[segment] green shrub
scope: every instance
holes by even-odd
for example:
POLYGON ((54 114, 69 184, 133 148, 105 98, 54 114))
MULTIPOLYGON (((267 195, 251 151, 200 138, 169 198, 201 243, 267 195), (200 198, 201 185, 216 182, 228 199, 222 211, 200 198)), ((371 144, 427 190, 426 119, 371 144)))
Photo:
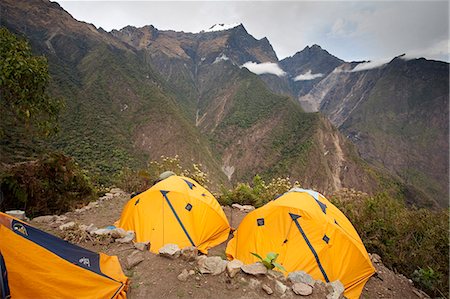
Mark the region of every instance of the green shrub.
POLYGON ((299 183, 297 182, 291 185, 289 178, 275 178, 270 181, 270 183, 266 183, 259 175, 256 175, 253 180, 253 186, 251 186, 247 183, 238 183, 234 189, 230 190, 222 189, 222 193, 219 197, 219 202, 224 205, 229 205, 233 203, 252 205, 258 207, 262 206, 278 196, 283 194, 299 183))
POLYGON ((435 211, 427 209, 415 209, 409 208, 401 201, 386 194, 379 194, 375 196, 349 196, 358 193, 349 191, 344 195, 333 196, 329 199, 348 217, 358 232, 368 251, 379 254, 382 258, 385 265, 409 277, 413 277, 415 282, 426 291, 435 296, 441 296, 448 293, 449 267, 448 263, 449 249, 449 212, 445 210, 435 211))
POLYGON ((202 164, 198 164, 192 161, 192 164, 186 166, 182 164, 177 154, 176 156, 172 157, 161 156, 160 161, 151 161, 146 169, 142 169, 137 171, 126 168, 122 170, 119 176, 119 187, 130 192, 141 192, 146 190, 152 186, 162 172, 167 171, 172 171, 177 175, 188 177, 196 181, 206 188, 210 182, 207 173, 202 170, 202 164))
POLYGON ((27 215, 32 217, 45 214, 58 214, 66 212, 78 205, 86 203, 93 198, 95 194, 93 186, 89 179, 73 159, 62 154, 52 153, 38 160, 30 162, 19 163, 3 170, 0 176, 0 186, 4 199, 1 205, 2 210, 11 209, 21 209, 26 211, 27 215))

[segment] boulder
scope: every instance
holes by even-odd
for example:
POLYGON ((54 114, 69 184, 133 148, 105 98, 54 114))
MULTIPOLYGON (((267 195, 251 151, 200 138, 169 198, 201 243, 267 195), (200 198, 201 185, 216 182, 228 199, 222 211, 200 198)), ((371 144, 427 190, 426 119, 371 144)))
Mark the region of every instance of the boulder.
POLYGON ((130 269, 137 265, 143 261, 144 261, 144 258, 140 252, 141 251, 135 250, 126 258, 127 264, 127 269, 130 269))
POLYGON ((302 283, 307 284, 314 287, 315 281, 310 275, 303 271, 296 271, 288 274, 288 280, 292 282, 293 283, 302 283))
POLYGON ((268 285, 264 284, 263 283, 262 288, 268 295, 274 294, 273 293, 273 291, 268 285))
POLYGON ((183 270, 177 277, 177 279, 183 282, 187 281, 187 280, 189 276, 189 272, 185 269, 183 269, 183 270))
POLYGON ((342 283, 338 280, 335 281, 331 282, 330 282, 326 284, 326 287, 329 293, 328 294, 326 297, 328 299, 340 299, 344 298, 344 295, 343 294, 345 289, 342 283))
POLYGON ((177 258, 180 256, 181 252, 177 244, 167 244, 165 245, 159 249, 159 253, 161 256, 173 259, 177 258))
POLYGON ((142 251, 148 251, 150 247, 150 242, 148 241, 146 242, 138 242, 134 243, 134 247, 139 250, 142 251))
POLYGON ((253 275, 262 275, 267 274, 267 269, 262 263, 258 262, 255 263, 241 266, 242 271, 248 274, 253 275))
POLYGON ((188 246, 190 247, 186 247, 181 250, 181 255, 182 259, 189 262, 190 261, 195 261, 195 260, 198 255, 198 250, 197 248, 193 246, 188 246))
POLYGON ((11 211, 6 211, 5 213, 10 216, 14 217, 20 220, 26 220, 26 218, 25 211, 19 210, 9 210, 11 211))
POLYGON ((277 280, 275 280, 275 291, 281 295, 282 295, 286 292, 287 288, 288 287, 281 282, 277 280))
POLYGON ((292 287, 293 292, 298 295, 307 296, 311 294, 312 294, 313 291, 312 286, 309 285, 301 282, 296 282, 298 283, 294 283, 292 287))
POLYGON ((66 230, 74 228, 76 225, 76 223, 72 221, 73 222, 69 222, 61 225, 59 227, 60 230, 66 230))
POLYGON ((226 265, 227 267, 227 262, 220 257, 218 256, 214 256, 210 257, 207 257, 199 259, 197 261, 199 267, 199 271, 203 274, 209 273, 213 275, 218 275, 225 271, 226 265))
POLYGON ((57 216, 53 215, 48 215, 44 216, 39 216, 32 219, 33 222, 38 223, 49 223, 55 221, 57 218, 57 216))
POLYGON ((243 262, 237 259, 233 259, 235 260, 228 262, 226 267, 227 271, 227 272, 232 279, 237 273, 238 273, 241 271, 241 267, 244 265, 243 262))

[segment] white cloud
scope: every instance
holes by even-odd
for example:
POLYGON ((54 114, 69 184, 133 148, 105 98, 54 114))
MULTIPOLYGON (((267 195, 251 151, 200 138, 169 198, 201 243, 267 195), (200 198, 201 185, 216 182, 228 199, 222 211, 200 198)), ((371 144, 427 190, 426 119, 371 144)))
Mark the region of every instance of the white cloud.
POLYGON ((387 59, 383 59, 370 61, 361 63, 354 67, 350 72, 366 71, 367 70, 374 69, 382 67, 388 63, 393 59, 391 58, 387 59))
POLYGON ((313 80, 317 78, 323 77, 323 74, 321 73, 312 74, 312 71, 310 70, 308 70, 308 72, 299 75, 294 78, 294 81, 300 81, 313 80))
POLYGON ((262 63, 257 63, 249 61, 249 62, 244 63, 241 67, 245 67, 246 68, 250 71, 258 75, 265 74, 271 74, 275 75, 279 77, 284 76, 286 73, 281 69, 277 63, 272 63, 268 62, 262 63))
POLYGON ((449 61, 450 55, 450 39, 445 39, 441 41, 429 46, 424 48, 407 51, 405 56, 401 57, 406 60, 419 58, 424 57, 430 59, 449 61))

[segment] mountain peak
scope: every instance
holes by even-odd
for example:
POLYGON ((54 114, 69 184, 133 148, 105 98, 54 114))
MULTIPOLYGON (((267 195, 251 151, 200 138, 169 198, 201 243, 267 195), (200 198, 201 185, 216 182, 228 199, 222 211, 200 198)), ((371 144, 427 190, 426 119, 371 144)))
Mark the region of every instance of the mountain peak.
POLYGON ((223 31, 235 28, 235 27, 242 26, 242 23, 238 23, 226 24, 223 23, 219 24, 215 24, 208 29, 201 32, 210 32, 223 31))

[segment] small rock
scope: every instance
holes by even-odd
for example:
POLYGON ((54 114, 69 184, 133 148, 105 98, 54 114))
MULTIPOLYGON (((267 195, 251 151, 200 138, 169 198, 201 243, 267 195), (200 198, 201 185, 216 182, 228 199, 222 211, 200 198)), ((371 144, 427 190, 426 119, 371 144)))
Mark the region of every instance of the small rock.
POLYGON ((190 261, 195 261, 195 260, 198 255, 198 250, 197 248, 193 246, 188 246, 190 247, 186 247, 181 250, 181 255, 182 259, 189 262, 190 261))
POLYGON ((114 194, 117 193, 123 193, 123 191, 119 188, 111 188, 110 193, 114 194))
POLYGON ((183 282, 187 281, 187 280, 189 276, 189 272, 185 269, 183 269, 183 270, 177 277, 177 279, 183 282))
POLYGON ((227 272, 231 278, 241 271, 241 267, 244 265, 243 262, 237 259, 233 259, 235 260, 228 262, 226 267, 227 271, 227 272))
POLYGON ((92 232, 98 229, 95 225, 94 227, 94 224, 91 223, 90 225, 85 228, 85 231, 89 233, 90 234, 92 234, 92 232))
POLYGON ((200 259, 197 260, 198 265, 199 267, 199 271, 203 274, 209 273, 213 275, 217 275, 220 274, 225 271, 226 265, 227 267, 227 262, 220 257, 218 256, 211 256, 213 257, 208 257, 200 259))
POLYGON ((100 204, 96 201, 92 201, 94 202, 90 202, 87 206, 87 207, 94 208, 98 207, 99 205, 100 204))
POLYGON ((329 293, 326 297, 328 299, 341 299, 343 298, 343 294, 345 289, 342 283, 338 280, 331 282, 326 284, 326 287, 329 293))
POLYGON ((126 260, 127 262, 127 269, 130 269, 137 265, 143 261, 144 261, 144 257, 141 255, 140 251, 136 250, 135 250, 128 256, 126 260))
POLYGON ((25 220, 26 218, 25 211, 19 210, 9 210, 11 211, 6 211, 5 213, 10 216, 14 217, 20 220, 25 220))
POLYGON ((180 256, 181 252, 177 244, 167 244, 159 249, 159 253, 161 256, 173 259, 177 258, 180 256))
POLYGON ((260 262, 256 262, 256 263, 241 266, 242 271, 248 274, 253 275, 258 275, 267 274, 267 268, 261 263, 260 262))
POLYGON ((86 231, 86 230, 88 226, 83 224, 81 224, 77 227, 82 231, 86 231))
POLYGON ((111 230, 103 228, 99 229, 93 230, 89 233, 92 235, 96 235, 98 236, 109 235, 111 231, 111 230))
POLYGON ((75 227, 76 225, 76 223, 72 221, 73 222, 69 222, 59 226, 59 229, 62 230, 67 230, 75 227))
POLYGON ((242 206, 241 207, 241 211, 248 212, 253 211, 251 210, 255 210, 255 207, 250 205, 244 205, 242 206))
POLYGON ((307 296, 311 294, 312 294, 312 288, 310 285, 300 282, 296 282, 298 283, 294 283, 292 287, 293 292, 298 295, 307 296))
POLYGON ((288 274, 288 280, 292 282, 293 283, 302 283, 307 284, 314 287, 315 281, 310 275, 303 271, 296 271, 288 274))
POLYGON ((286 292, 287 288, 288 287, 281 282, 277 280, 275 282, 275 291, 280 294, 282 295, 286 292))
POLYGON ((255 289, 259 287, 261 283, 259 280, 252 278, 249 281, 249 286, 251 289, 255 289))
POLYGON ((191 275, 189 276, 195 275, 195 271, 193 270, 189 270, 188 274, 191 275))
POLYGON ((268 285, 264 284, 263 283, 262 288, 268 295, 274 294, 273 293, 273 291, 268 285))
POLYGON ((56 220, 57 216, 51 215, 47 215, 45 216, 41 216, 33 218, 32 221, 38 223, 47 223, 52 222, 56 220))
POLYGON ((125 237, 121 238, 115 240, 115 242, 122 243, 129 243, 133 241, 135 237, 135 235, 134 231, 127 231, 127 233, 125 237))
POLYGON ((59 222, 61 223, 67 220, 68 219, 67 216, 61 215, 63 216, 56 216, 55 222, 59 222))
POLYGON ((83 207, 83 208, 76 209, 75 212, 76 213, 82 213, 86 211, 87 210, 89 209, 87 207, 83 207))
POLYGON ((110 231, 111 237, 115 239, 123 238, 127 235, 127 231, 121 228, 117 228, 117 227, 110 231))
POLYGON ((141 251, 145 251, 149 250, 150 244, 150 242, 148 241, 146 242, 138 242, 134 243, 134 247, 139 250, 141 251))
POLYGON ((241 210, 242 209, 242 205, 238 204, 239 203, 235 203, 230 206, 233 208, 235 208, 241 210))
POLYGON ((114 196, 114 194, 112 193, 107 193, 103 196, 108 197, 108 199, 112 199, 114 196))
POLYGON ((372 262, 377 264, 380 263, 381 263, 381 258, 378 254, 374 253, 372 253, 371 255, 370 253, 370 258, 372 262))
POLYGON ((273 279, 282 280, 280 281, 285 281, 286 279, 283 274, 284 273, 282 273, 278 271, 272 270, 268 270, 268 273, 267 274, 269 278, 273 279))

